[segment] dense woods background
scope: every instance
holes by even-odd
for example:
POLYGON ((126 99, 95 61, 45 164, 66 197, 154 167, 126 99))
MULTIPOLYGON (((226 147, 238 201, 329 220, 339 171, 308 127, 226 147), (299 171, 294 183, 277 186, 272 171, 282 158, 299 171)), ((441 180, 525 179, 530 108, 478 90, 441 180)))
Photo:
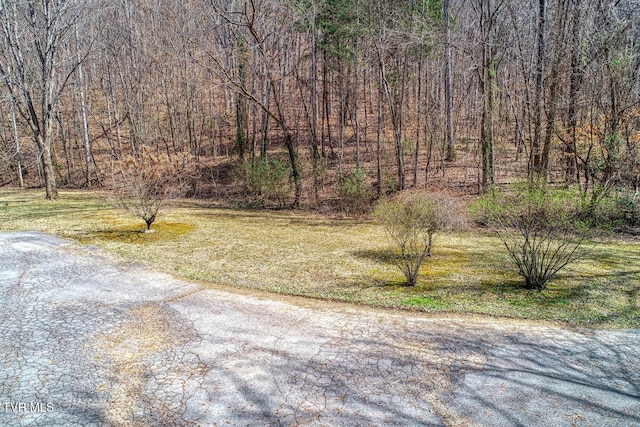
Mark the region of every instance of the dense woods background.
POLYGON ((309 0, 287 1, 265 0, 117 0, 1 0, 0 185, 45 186, 47 198, 56 198, 57 188, 120 188, 132 171, 155 169, 154 179, 165 179, 174 170, 182 188, 188 180, 187 195, 252 201, 271 206, 340 207, 359 211, 378 195, 414 187, 443 188, 460 195, 486 192, 491 186, 527 176, 579 187, 586 199, 596 200, 609 193, 634 204, 640 194, 640 2, 636 0, 309 0))

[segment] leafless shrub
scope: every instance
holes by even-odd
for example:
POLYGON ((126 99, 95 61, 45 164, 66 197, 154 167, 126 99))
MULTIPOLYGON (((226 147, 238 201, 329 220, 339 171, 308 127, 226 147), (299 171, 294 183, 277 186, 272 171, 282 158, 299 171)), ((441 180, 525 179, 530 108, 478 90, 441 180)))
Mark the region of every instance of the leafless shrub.
POLYGON ((579 220, 580 204, 579 197, 569 190, 553 189, 544 184, 526 182, 517 186, 509 193, 497 193, 486 196, 482 202, 489 225, 493 226, 520 274, 525 280, 525 288, 542 291, 561 269, 585 255, 583 244, 591 232, 587 222, 579 220))
POLYGON ((120 208, 143 220, 146 225, 146 231, 150 232, 151 226, 156 219, 159 212, 167 200, 183 197, 188 192, 194 170, 193 159, 189 154, 180 153, 172 155, 152 153, 147 147, 139 151, 137 156, 130 155, 120 160, 113 174, 114 200, 116 205, 120 208))
POLYGON ((441 232, 462 228, 465 222, 458 201, 444 194, 432 195, 415 193, 400 196, 395 199, 384 199, 380 200, 373 215, 384 228, 391 242, 399 252, 394 258, 397 266, 406 277, 408 287, 416 284, 419 271, 426 258, 430 256, 435 234, 441 232))

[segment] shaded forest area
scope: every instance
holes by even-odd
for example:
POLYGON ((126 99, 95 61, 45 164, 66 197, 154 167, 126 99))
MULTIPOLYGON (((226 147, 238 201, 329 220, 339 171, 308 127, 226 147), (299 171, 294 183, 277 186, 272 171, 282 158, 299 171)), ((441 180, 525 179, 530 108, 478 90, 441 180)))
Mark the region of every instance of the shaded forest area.
POLYGON ((361 211, 377 196, 413 187, 445 189, 456 194, 477 194, 518 178, 536 177, 558 184, 574 185, 593 203, 609 194, 635 207, 640 193, 640 4, 639 0, 395 0, 190 0, 177 2, 166 0, 1 0, 0 9, 1 44, 0 135, 0 185, 44 186, 47 198, 57 198, 57 188, 117 188, 130 184, 126 177, 143 171, 155 181, 179 180, 187 196, 258 202, 263 206, 324 207, 361 211))

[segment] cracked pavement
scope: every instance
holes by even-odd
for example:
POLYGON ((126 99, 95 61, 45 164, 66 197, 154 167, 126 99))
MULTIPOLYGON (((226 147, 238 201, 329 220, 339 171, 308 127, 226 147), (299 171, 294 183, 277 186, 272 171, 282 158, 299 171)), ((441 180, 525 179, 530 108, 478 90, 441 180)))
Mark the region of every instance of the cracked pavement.
POLYGON ((455 316, 434 316, 378 310, 324 302, 238 294, 204 287, 130 265, 116 264, 101 256, 100 251, 37 232, 0 234, 0 426, 219 426, 311 425, 358 426, 380 425, 541 426, 640 426, 640 331, 573 329, 530 322, 455 316))

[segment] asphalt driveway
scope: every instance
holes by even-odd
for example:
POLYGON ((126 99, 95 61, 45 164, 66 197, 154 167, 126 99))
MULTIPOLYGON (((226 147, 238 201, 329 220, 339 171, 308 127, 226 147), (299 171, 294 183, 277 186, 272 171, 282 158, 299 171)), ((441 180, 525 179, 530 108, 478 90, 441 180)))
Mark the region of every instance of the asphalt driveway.
POLYGON ((209 289, 135 266, 115 263, 103 257, 99 251, 40 233, 0 233, 0 426, 132 426, 303 425, 368 426, 372 425, 593 426, 640 426, 640 330, 612 331, 578 330, 523 322, 466 317, 427 316, 367 309, 338 304, 281 299, 209 289))

